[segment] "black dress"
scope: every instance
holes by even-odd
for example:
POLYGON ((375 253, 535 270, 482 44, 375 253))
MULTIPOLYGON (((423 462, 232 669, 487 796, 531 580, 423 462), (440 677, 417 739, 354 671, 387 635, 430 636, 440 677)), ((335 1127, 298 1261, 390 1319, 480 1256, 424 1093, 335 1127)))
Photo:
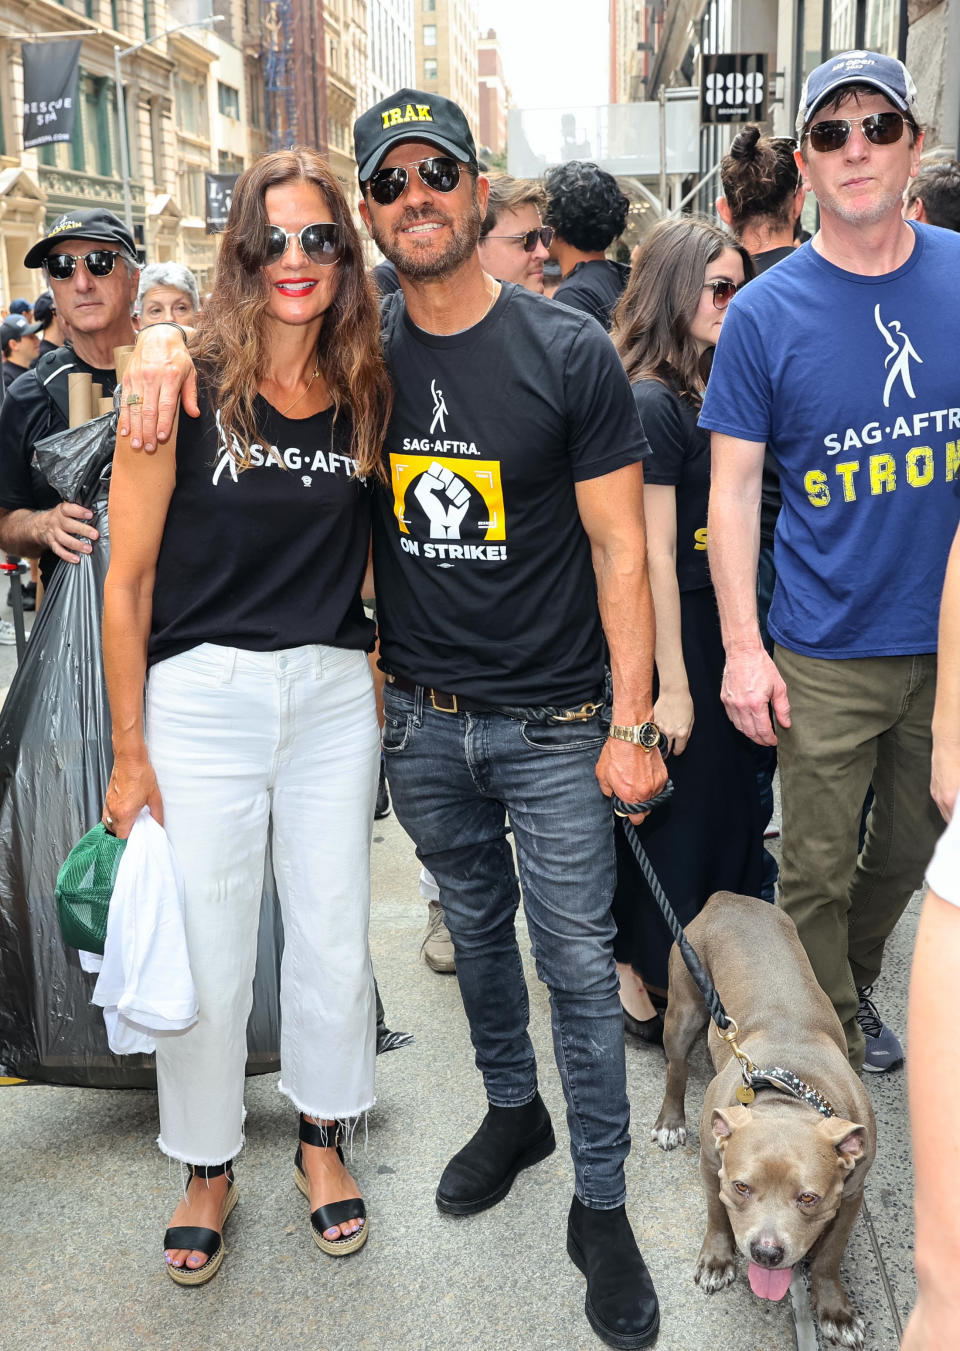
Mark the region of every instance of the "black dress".
MULTIPOLYGON (((724 653, 716 604, 707 566, 706 527, 709 486, 709 439, 697 425, 698 410, 674 389, 655 380, 640 380, 632 388, 653 454, 644 463, 644 482, 675 486, 677 510, 677 570, 680 595, 682 649, 694 711, 693 731, 683 753, 666 757, 667 768, 674 785, 674 795, 666 805, 656 808, 638 828, 643 846, 681 923, 693 920, 713 892, 724 889, 758 896, 761 883, 762 829, 758 789, 750 742, 730 723, 720 698, 724 653)), ((618 875, 613 911, 617 926, 615 960, 631 964, 654 992, 666 992, 668 955, 673 939, 627 842, 619 820, 616 835, 618 875)))

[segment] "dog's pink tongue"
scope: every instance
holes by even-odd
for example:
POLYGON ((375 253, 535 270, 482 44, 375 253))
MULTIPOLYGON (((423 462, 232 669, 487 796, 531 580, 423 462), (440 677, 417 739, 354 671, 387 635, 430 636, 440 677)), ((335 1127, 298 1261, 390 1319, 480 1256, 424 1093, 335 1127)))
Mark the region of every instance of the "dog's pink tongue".
POLYGON ((753 1293, 759 1297, 775 1301, 781 1300, 786 1294, 789 1288, 792 1276, 792 1268, 773 1270, 762 1267, 751 1261, 748 1272, 749 1280, 753 1293))

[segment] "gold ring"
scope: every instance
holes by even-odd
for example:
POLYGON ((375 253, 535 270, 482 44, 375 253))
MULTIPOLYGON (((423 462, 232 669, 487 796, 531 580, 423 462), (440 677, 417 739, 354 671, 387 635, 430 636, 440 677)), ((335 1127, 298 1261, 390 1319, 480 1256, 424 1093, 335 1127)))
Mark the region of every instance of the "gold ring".
POLYGON ((114 822, 112 816, 106 816, 104 820, 104 824, 108 827, 113 826, 114 822))
POLYGON ((614 808, 614 815, 620 818, 625 819, 629 819, 629 814, 625 812, 622 812, 614 808))
POLYGON ((139 405, 143 401, 141 396, 135 393, 131 393, 126 396, 125 404, 132 406, 139 405))

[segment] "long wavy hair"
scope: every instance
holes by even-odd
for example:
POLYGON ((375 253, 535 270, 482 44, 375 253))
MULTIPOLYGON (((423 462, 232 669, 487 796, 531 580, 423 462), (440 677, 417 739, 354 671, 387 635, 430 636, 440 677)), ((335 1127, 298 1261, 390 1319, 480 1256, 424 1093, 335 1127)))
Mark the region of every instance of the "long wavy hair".
POLYGON ((220 414, 228 445, 241 471, 251 466, 250 445, 258 438, 254 408, 259 379, 268 362, 268 325, 264 322, 270 291, 264 270, 269 224, 265 203, 266 192, 274 186, 301 181, 317 185, 345 241, 335 297, 325 315, 318 340, 317 361, 332 396, 335 417, 344 410, 351 418, 351 452, 361 476, 386 478, 381 454, 393 399, 390 382, 380 350, 378 308, 364 266, 360 241, 341 187, 326 161, 310 147, 296 147, 263 156, 239 177, 222 240, 212 294, 201 315, 191 349, 208 380, 220 414))
POLYGON ((655 379, 678 386, 681 395, 697 406, 703 399, 711 352, 699 353, 689 328, 700 302, 706 268, 728 249, 740 253, 747 281, 756 274, 751 256, 733 236, 705 217, 687 216, 658 223, 643 240, 623 295, 614 312, 611 336, 632 384, 641 379, 655 379))

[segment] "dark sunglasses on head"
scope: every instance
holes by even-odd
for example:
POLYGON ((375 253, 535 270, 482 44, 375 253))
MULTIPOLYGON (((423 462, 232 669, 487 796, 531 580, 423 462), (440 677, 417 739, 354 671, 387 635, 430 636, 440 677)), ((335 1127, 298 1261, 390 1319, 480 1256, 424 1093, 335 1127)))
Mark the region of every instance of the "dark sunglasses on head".
POLYGON ((113 250, 100 249, 91 251, 84 255, 74 255, 60 252, 47 254, 46 269, 50 279, 60 281, 73 277, 78 262, 82 261, 88 273, 95 277, 102 278, 111 275, 120 252, 113 250))
POLYGON ((726 307, 738 290, 738 284, 728 280, 719 279, 704 283, 703 289, 713 289, 713 304, 715 308, 722 309, 726 307))
POLYGON ((554 232, 553 227, 541 227, 537 229, 532 229, 522 234, 508 235, 486 235, 484 239, 499 239, 521 241, 524 252, 532 253, 535 249, 538 241, 548 250, 553 238, 554 232))
POLYGON ((422 182, 432 191, 448 193, 456 189, 460 180, 460 165, 453 159, 446 156, 437 156, 406 164, 378 170, 367 182, 372 199, 381 205, 389 205, 396 201, 406 189, 409 180, 408 169, 415 167, 422 182))
POLYGON ((812 125, 807 133, 812 148, 822 154, 840 149, 847 143, 854 125, 859 125, 866 140, 873 145, 889 145, 898 142, 903 135, 904 117, 898 112, 891 111, 871 114, 858 118, 827 120, 812 125))
POLYGON ((318 222, 303 227, 299 232, 286 230, 278 225, 270 225, 265 260, 266 264, 274 263, 283 257, 287 250, 291 239, 298 239, 302 252, 309 260, 320 265, 330 265, 340 260, 344 251, 342 233, 338 224, 331 222, 318 222))

